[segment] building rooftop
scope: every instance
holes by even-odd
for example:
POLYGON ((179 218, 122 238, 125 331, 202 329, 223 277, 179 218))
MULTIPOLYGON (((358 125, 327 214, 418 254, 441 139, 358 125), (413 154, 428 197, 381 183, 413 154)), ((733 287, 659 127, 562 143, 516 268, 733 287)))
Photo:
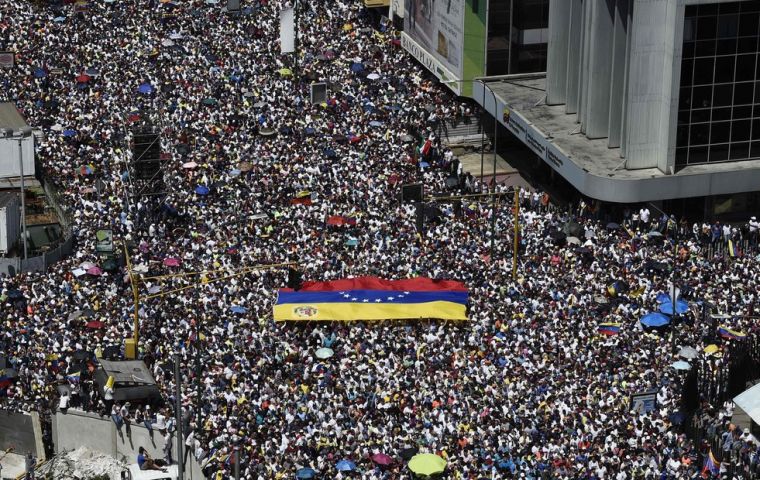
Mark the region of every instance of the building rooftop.
MULTIPOLYGON (((546 137, 545 143, 552 146, 570 161, 558 166, 549 164, 556 169, 573 185, 584 194, 603 200, 621 202, 632 202, 735 193, 757 190, 760 183, 760 160, 754 160, 687 166, 669 175, 656 168, 629 170, 625 168, 625 159, 620 156, 621 148, 608 148, 608 138, 590 139, 580 132, 580 124, 576 122, 576 114, 565 114, 565 105, 550 106, 545 103, 546 93, 546 76, 534 75, 483 78, 496 97, 496 107, 504 105, 524 123, 532 136, 546 137)), ((473 97, 493 115, 501 120, 503 111, 495 107, 490 94, 485 92, 477 81, 473 97)))
POLYGON ((0 128, 12 128, 14 131, 29 126, 24 119, 13 103, 9 102, 2 102, 0 105, 0 128))

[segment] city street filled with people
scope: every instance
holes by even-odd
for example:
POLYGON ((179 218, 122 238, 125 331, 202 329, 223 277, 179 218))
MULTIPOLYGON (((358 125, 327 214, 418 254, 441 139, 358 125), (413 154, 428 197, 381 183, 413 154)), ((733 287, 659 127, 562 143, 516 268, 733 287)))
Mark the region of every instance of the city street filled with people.
POLYGON ((184 442, 211 479, 233 478, 232 450, 240 448, 241 478, 408 479, 407 460, 416 453, 433 453, 447 461, 444 478, 691 479, 701 476, 711 450, 735 478, 760 478, 760 451, 748 433, 731 425, 729 366, 739 356, 758 367, 758 223, 754 218, 727 230, 707 222, 684 221, 639 204, 612 218, 585 204, 557 207, 538 190, 520 192, 517 276, 513 278, 514 217, 512 187, 469 179, 466 190, 504 195, 465 198, 460 204, 430 201, 419 232, 415 205, 398 201, 403 183, 423 182, 426 194, 466 192, 448 182, 455 158, 441 137, 440 122, 469 121, 474 107, 455 96, 401 48, 398 37, 356 0, 298 2, 299 60, 280 52, 279 16, 286 0, 245 1, 241 12, 229 13, 215 0, 96 0, 53 7, 43 2, 0 1, 0 47, 16 53, 16 67, 1 76, 0 101, 13 101, 30 125, 44 133, 36 151, 43 178, 55 187, 76 239, 73 254, 41 271, 2 277, 0 352, 17 376, 0 384, 0 408, 44 414, 75 407, 154 428, 171 438, 174 354, 181 358, 184 442), (466 322, 426 319, 362 322, 274 322, 272 313, 279 289, 287 285, 288 268, 248 268, 293 263, 305 282, 367 276, 395 279, 422 277, 462 281, 470 291, 466 322), (164 406, 124 405, 94 387, 91 368, 74 368, 104 355, 124 358, 125 340, 133 337, 134 297, 122 245, 127 245, 134 275, 142 275, 140 311, 139 356, 150 368, 167 402, 164 406), (164 195, 139 195, 139 182, 130 176, 130 131, 152 128, 161 133, 164 195), (116 257, 110 261, 96 252, 96 230, 112 230, 116 257), (651 410, 635 408, 631 395, 654 390, 657 402, 651 410), (314 81, 328 83, 327 101, 311 104, 309 86, 314 81), (668 307, 678 315, 660 314, 661 325, 641 319, 668 307), (722 336, 706 311, 724 313, 722 336), (71 393, 62 403, 59 386, 67 384, 71 393), (673 279, 679 299, 673 306, 673 279))

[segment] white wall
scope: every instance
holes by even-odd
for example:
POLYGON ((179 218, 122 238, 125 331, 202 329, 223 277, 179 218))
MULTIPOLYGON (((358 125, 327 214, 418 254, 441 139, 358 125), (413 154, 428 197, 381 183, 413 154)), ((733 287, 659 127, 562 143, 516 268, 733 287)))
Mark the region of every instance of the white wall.
MULTIPOLYGON (((0 178, 16 177, 20 176, 18 149, 18 139, 0 138, 0 178)), ((35 176, 34 159, 34 135, 21 140, 22 142, 23 168, 25 177, 35 176)))

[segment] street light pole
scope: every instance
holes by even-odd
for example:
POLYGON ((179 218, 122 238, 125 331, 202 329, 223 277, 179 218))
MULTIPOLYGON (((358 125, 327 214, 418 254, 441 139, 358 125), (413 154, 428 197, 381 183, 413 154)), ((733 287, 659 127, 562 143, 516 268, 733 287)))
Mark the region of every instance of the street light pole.
POLYGON ((21 129, 18 136, 13 136, 13 130, 9 128, 4 129, 3 134, 4 138, 12 138, 17 140, 18 150, 19 171, 20 181, 21 209, 21 223, 24 260, 28 259, 27 233, 25 209, 25 183, 23 165, 23 140, 32 136, 33 131, 31 127, 26 126, 21 129))

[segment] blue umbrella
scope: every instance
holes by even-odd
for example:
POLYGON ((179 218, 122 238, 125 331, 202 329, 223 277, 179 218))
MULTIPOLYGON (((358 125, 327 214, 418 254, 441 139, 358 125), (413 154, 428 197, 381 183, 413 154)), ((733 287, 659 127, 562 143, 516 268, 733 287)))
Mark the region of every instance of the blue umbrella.
POLYGON ((647 327, 659 327, 667 325, 670 323, 670 319, 666 316, 661 313, 651 313, 644 316, 639 320, 641 324, 647 327))
POLYGON ((248 311, 247 308, 244 307, 239 305, 235 305, 231 307, 231 310, 233 313, 242 314, 246 313, 248 311))
POLYGON ((349 238, 345 243, 345 245, 350 246, 358 246, 358 239, 354 238, 349 238))
POLYGON ((66 137, 72 137, 76 135, 76 130, 72 129, 65 129, 67 130, 63 130, 62 135, 66 137))
POLYGON ((316 473, 312 468, 306 467, 301 469, 296 472, 296 478, 298 479, 305 480, 314 478, 314 477, 316 473))
POLYGON ((314 135, 316 131, 315 129, 311 127, 307 127, 306 129, 305 127, 304 133, 307 135, 314 135))
POLYGON ((661 293, 658 293, 656 299, 657 303, 661 303, 670 302, 672 301, 671 297, 667 294, 663 292, 659 292, 661 293))
POLYGON ((425 161, 419 163, 419 165, 420 168, 426 168, 430 166, 431 165, 427 162, 423 162, 425 161))
POLYGON ((356 467, 355 463, 349 460, 344 459, 344 460, 339 461, 336 465, 336 469, 339 471, 350 471, 355 469, 356 467))
POLYGON ((229 174, 234 177, 238 176, 241 174, 241 170, 237 169, 234 169, 230 171, 229 174))
POLYGON ((364 67, 362 63, 355 62, 354 64, 353 62, 350 68, 352 72, 356 73, 360 72, 364 70, 364 67))
POLYGON ((54 22, 60 23, 65 21, 66 19, 66 18, 62 16, 58 16, 53 19, 54 22))
POLYGON ((327 158, 336 158, 337 156, 335 150, 329 148, 325 148, 323 151, 323 152, 327 158))
POLYGON ((153 86, 151 84, 147 83, 142 83, 138 88, 138 92, 144 94, 151 94, 154 90, 153 86))
MULTIPOLYGON (((667 315, 673 315, 673 305, 671 301, 661 303, 659 307, 659 311, 667 315)), ((689 307, 687 302, 683 300, 676 300, 676 311, 678 314, 682 314, 688 311, 689 307)))
POLYGON ((197 194, 203 196, 207 195, 209 192, 209 188, 203 185, 200 185, 196 187, 195 192, 197 194))
POLYGON ((379 121, 372 121, 368 124, 372 127, 379 127, 383 125, 383 123, 379 121))
POLYGON ((96 68, 92 67, 85 69, 85 74, 90 76, 93 77, 98 76, 100 73, 96 68))
POLYGON ((35 68, 33 74, 35 78, 43 78, 47 76, 47 72, 44 69, 40 68, 35 68))

